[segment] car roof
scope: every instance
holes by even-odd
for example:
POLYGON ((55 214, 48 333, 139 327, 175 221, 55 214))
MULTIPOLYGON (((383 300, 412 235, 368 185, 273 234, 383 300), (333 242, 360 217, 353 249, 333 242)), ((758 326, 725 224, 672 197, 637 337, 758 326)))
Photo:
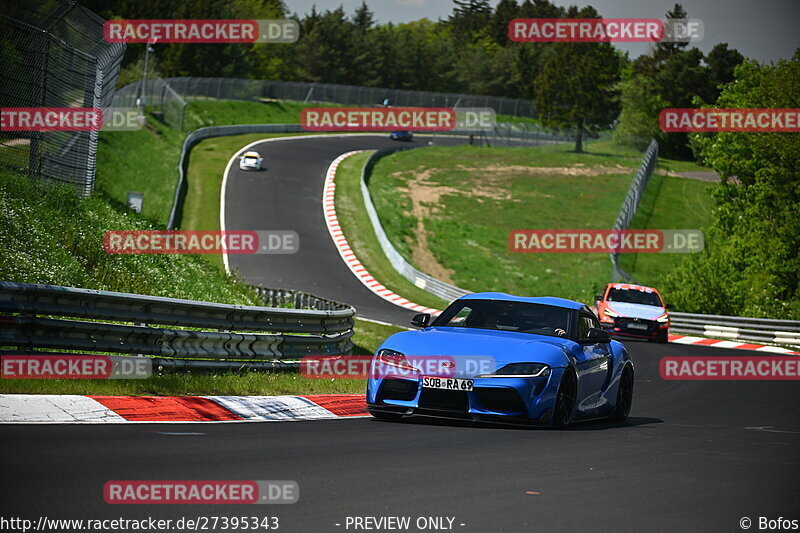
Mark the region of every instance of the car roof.
POLYGON ((606 287, 611 287, 616 289, 627 290, 636 290, 642 292, 659 292, 654 287, 650 287, 642 285, 626 283, 609 283, 606 287))
POLYGON ((252 151, 248 151, 243 154, 243 157, 260 157, 260 155, 258 152, 252 151))
POLYGON ((512 295, 506 293, 496 292, 481 292, 477 293, 472 293, 459 298, 459 300, 481 299, 488 300, 500 300, 539 304, 570 309, 580 309, 586 306, 582 303, 571 300, 555 297, 527 297, 512 295))

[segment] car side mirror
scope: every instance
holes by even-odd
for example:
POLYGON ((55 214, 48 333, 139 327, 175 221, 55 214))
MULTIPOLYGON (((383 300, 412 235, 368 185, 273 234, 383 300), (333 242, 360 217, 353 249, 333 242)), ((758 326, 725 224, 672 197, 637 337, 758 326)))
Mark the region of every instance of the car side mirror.
POLYGON ((581 344, 588 344, 607 343, 611 341, 611 336, 608 331, 597 328, 590 328, 585 339, 580 339, 579 342, 581 344))
POLYGON ((664 306, 665 309, 672 309, 674 306, 672 304, 668 303, 667 302, 664 306))
POLYGON ((602 299, 602 295, 597 295, 596 297, 595 295, 595 300, 597 301, 601 301, 602 299))
POLYGON ((431 315, 427 313, 420 313, 411 318, 411 324, 417 327, 424 328, 430 323, 431 319, 431 315))

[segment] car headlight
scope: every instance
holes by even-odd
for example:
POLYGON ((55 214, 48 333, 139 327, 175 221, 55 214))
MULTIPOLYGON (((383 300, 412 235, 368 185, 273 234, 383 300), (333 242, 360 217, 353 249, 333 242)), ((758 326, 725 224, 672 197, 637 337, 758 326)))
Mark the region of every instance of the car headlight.
POLYGON ((376 355, 376 362, 399 367, 410 370, 416 370, 407 359, 403 353, 389 349, 380 349, 376 355))
POLYGON ((604 310, 604 314, 607 316, 614 318, 619 317, 620 315, 609 308, 607 306, 604 310))
POLYGON ((524 378, 533 377, 542 377, 549 376, 550 372, 550 367, 541 363, 513 363, 502 367, 493 373, 476 376, 479 378, 512 377, 520 377, 524 378))
POLYGON ((665 323, 669 322, 669 317, 667 313, 666 313, 661 316, 655 319, 657 322, 661 323, 665 323))

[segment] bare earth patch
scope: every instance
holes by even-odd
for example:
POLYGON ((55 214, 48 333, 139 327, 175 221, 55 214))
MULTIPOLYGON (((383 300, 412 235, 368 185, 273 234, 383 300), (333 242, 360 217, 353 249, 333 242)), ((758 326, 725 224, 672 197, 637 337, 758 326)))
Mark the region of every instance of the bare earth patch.
MULTIPOLYGON (((465 180, 463 189, 439 184, 432 181, 431 177, 443 169, 431 168, 420 168, 409 171, 394 172, 390 176, 406 180, 407 186, 400 191, 407 194, 411 201, 411 213, 417 220, 414 239, 409 238, 407 242, 411 252, 411 259, 422 271, 441 280, 452 284, 453 271, 439 263, 429 247, 429 233, 425 227, 424 220, 434 215, 442 197, 446 195, 473 197, 480 203, 487 199, 521 202, 512 198, 511 193, 497 186, 497 182, 513 178, 549 176, 593 176, 634 173, 635 169, 620 165, 586 167, 581 164, 568 167, 534 167, 519 165, 506 165, 492 164, 481 167, 471 167, 460 165, 456 169, 473 174, 473 179, 465 180)), ((544 198, 553 195, 542 194, 544 198)))

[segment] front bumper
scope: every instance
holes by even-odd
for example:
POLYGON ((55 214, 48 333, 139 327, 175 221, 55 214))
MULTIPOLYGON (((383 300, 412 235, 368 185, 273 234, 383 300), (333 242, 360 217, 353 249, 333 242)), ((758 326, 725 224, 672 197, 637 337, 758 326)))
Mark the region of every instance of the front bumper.
POLYGON ((423 388, 420 380, 384 378, 368 380, 367 405, 369 410, 389 413, 491 421, 501 421, 511 423, 550 424, 557 390, 564 369, 554 368, 549 376, 532 378, 474 378, 473 391, 455 391, 427 388, 423 388))
POLYGON ((652 339, 657 339, 668 335, 668 323, 662 323, 652 320, 630 317, 616 317, 613 322, 600 322, 602 328, 609 331, 612 335, 631 338, 652 339))

